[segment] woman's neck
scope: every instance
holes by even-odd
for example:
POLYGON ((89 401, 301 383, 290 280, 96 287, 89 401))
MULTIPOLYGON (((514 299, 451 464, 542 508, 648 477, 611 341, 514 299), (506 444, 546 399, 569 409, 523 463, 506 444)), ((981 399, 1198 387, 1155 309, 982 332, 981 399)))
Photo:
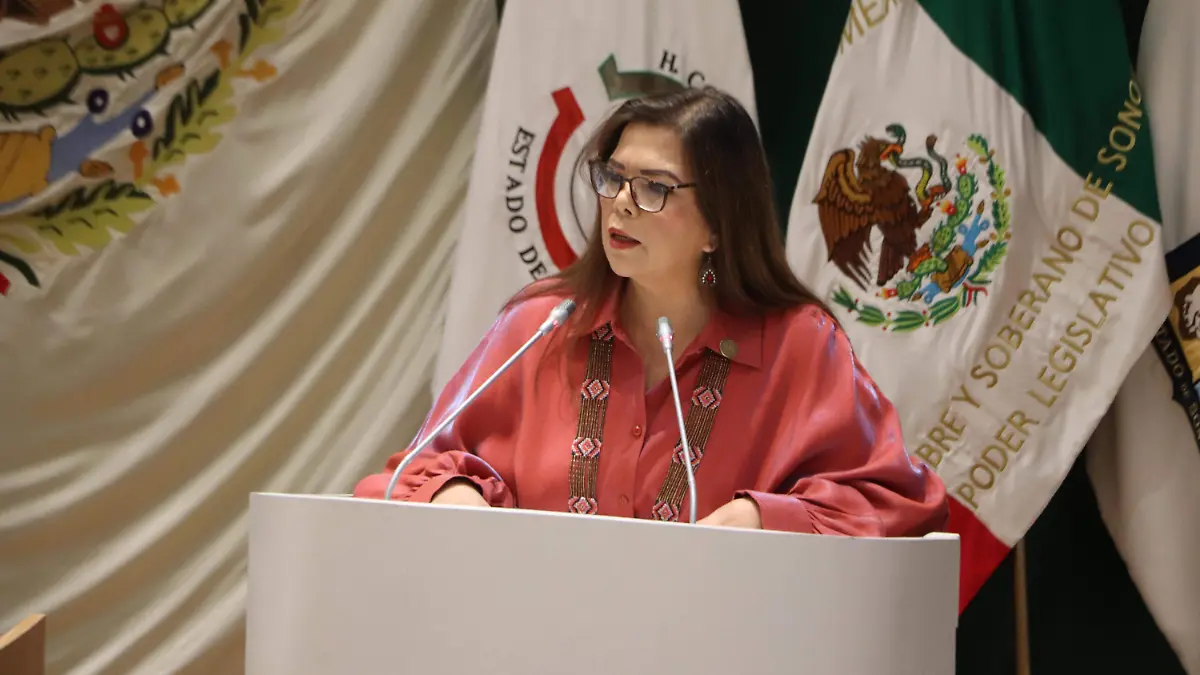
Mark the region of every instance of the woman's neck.
POLYGON ((711 304, 697 283, 677 288, 668 289, 640 284, 632 279, 627 283, 621 304, 621 315, 626 331, 640 349, 657 343, 657 320, 664 315, 669 320, 674 333, 675 354, 679 354, 702 330, 708 319, 711 304))

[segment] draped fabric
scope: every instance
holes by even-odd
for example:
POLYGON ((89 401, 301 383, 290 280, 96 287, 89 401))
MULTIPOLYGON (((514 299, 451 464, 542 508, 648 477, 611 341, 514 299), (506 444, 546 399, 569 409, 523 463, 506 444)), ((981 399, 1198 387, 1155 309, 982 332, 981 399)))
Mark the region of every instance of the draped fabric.
POLYGON ((888 6, 885 16, 851 13, 847 35, 834 65, 791 204, 787 252, 797 274, 834 307, 860 358, 899 412, 908 450, 937 471, 952 497, 949 529, 962 535, 960 601, 964 607, 1042 513, 1169 308, 1149 122, 1127 54, 1110 49, 1099 59, 1084 58, 1085 46, 1099 40, 1121 45, 1126 30, 1116 1, 1053 2, 924 0, 888 6))
POLYGON ((425 414, 450 267, 496 31, 495 5, 480 1, 152 0, 148 3, 7 2, 0 23, 0 67, 21 83, 0 89, 0 462, 0 625, 9 626, 31 612, 48 613, 50 673, 239 673, 245 613, 248 494, 256 490, 342 494, 410 439, 425 414))
POLYGON ((1200 154, 1200 137, 1196 125, 1200 93, 1200 46, 1194 38, 1200 29, 1200 6, 1191 0, 1156 0, 1148 6, 1141 35, 1138 68, 1144 83, 1146 105, 1153 119, 1153 146, 1162 212, 1163 237, 1174 307, 1130 373, 1088 449, 1087 468, 1103 520, 1149 611, 1190 675, 1200 675, 1200 529, 1200 418, 1200 335, 1197 331, 1200 309, 1195 292, 1200 284, 1200 172, 1195 163, 1200 154))

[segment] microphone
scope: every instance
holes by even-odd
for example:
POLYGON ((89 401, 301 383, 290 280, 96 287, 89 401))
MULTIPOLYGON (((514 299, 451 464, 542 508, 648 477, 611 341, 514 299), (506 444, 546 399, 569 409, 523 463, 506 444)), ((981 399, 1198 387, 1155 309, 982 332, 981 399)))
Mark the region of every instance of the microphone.
POLYGON ((402 473, 416 457, 424 449, 486 389, 522 356, 540 339, 563 324, 577 307, 573 299, 566 299, 554 308, 532 336, 506 361, 500 366, 464 400, 451 410, 444 420, 407 454, 393 472, 384 496, 385 501, 391 501, 393 491, 402 473))
POLYGON ((689 503, 689 522, 695 525, 697 509, 697 493, 692 456, 687 436, 675 371, 673 356, 673 330, 667 318, 663 316, 658 319, 657 330, 658 338, 663 348, 668 366, 668 375, 671 385, 684 458, 685 469, 688 487, 689 503))

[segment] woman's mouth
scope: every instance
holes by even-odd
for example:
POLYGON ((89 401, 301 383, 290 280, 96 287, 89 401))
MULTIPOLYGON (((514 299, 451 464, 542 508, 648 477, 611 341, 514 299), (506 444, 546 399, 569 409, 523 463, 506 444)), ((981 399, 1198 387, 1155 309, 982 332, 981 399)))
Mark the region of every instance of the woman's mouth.
POLYGON ((640 245, 640 242, 617 228, 609 228, 609 239, 610 247, 617 249, 628 249, 640 245))

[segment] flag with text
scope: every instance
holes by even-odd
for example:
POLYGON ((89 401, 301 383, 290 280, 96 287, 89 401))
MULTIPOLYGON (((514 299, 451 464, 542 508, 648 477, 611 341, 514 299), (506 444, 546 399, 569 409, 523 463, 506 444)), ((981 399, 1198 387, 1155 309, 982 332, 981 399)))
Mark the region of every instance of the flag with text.
POLYGON ((715 85, 735 96, 754 114, 753 80, 737 0, 709 0, 701 11, 686 12, 673 5, 642 0, 593 3, 508 0, 504 7, 470 181, 465 217, 455 255, 445 328, 432 386, 439 392, 488 329, 506 300, 528 283, 552 274, 574 261, 590 237, 595 211, 595 197, 575 169, 584 143, 605 114, 630 97, 690 86, 715 85))
POLYGON ((1122 16, 1115 0, 1075 0, 1071 2, 926 0, 878 3, 870 17, 853 11, 814 128, 789 215, 788 255, 797 273, 833 306, 865 365, 899 409, 909 450, 939 473, 952 497, 951 529, 962 536, 961 602, 964 606, 1047 505, 1169 307, 1147 111, 1124 48, 1122 16))
POLYGON ((1200 115, 1200 44, 1195 40, 1200 27, 1200 4, 1192 0, 1156 0, 1148 5, 1140 40, 1137 71, 1144 84, 1146 106, 1154 117, 1154 148, 1169 282, 1170 312, 1122 386, 1107 419, 1088 448, 1088 468, 1101 515, 1151 615, 1176 652, 1186 673, 1200 675, 1200 506, 1200 352, 1200 184, 1200 115))

